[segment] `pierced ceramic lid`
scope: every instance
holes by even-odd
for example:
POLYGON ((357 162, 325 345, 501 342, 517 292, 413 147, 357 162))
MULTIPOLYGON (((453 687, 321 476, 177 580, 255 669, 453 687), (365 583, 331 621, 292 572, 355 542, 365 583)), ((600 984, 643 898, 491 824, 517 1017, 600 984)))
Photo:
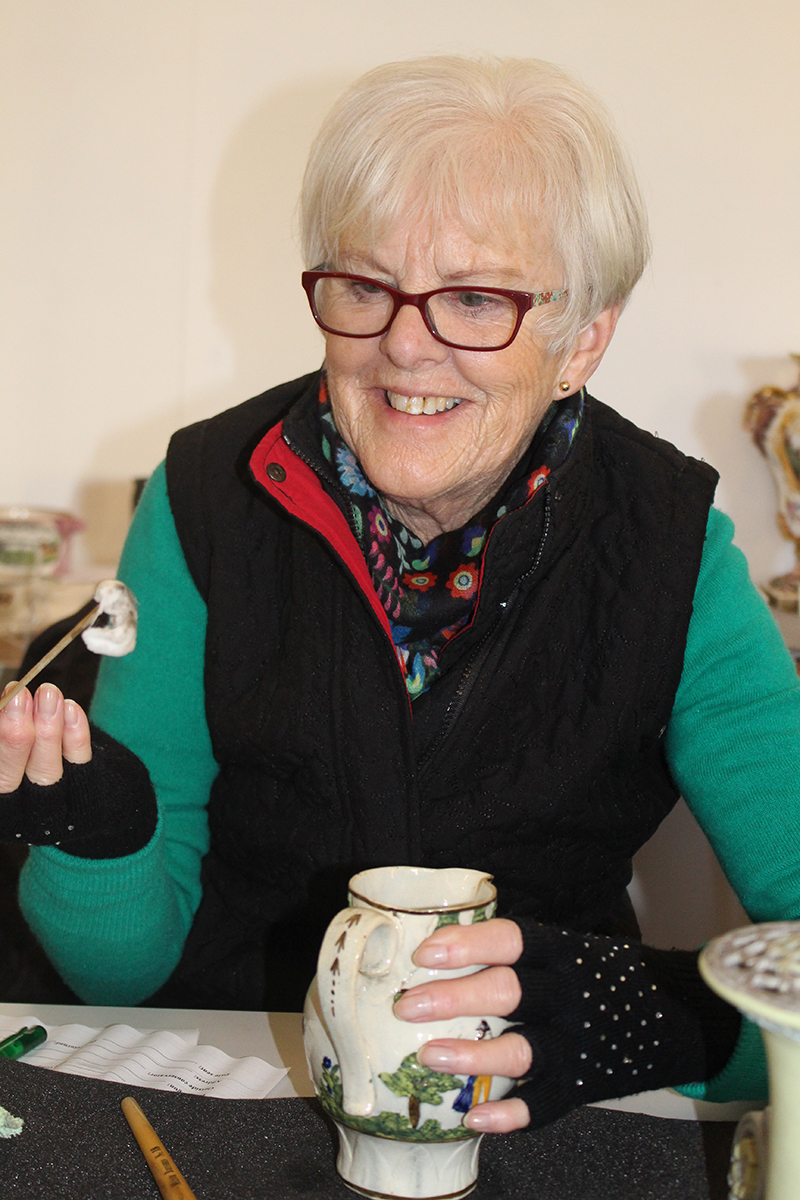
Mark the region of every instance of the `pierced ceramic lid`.
POLYGON ((700 971, 709 986, 730 1003, 751 1017, 768 1021, 800 1031, 800 922, 776 922, 755 925, 732 931, 711 941, 701 952, 699 963, 700 971))

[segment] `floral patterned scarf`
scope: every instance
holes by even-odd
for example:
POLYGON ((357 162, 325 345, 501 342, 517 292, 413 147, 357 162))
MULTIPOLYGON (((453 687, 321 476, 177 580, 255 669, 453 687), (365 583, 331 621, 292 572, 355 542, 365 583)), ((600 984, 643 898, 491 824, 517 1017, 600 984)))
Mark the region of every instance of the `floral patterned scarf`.
POLYGON ((508 512, 523 506, 544 483, 552 470, 566 459, 582 420, 584 408, 582 392, 555 403, 548 410, 528 451, 496 496, 462 528, 440 534, 426 545, 388 512, 336 427, 323 373, 319 409, 322 455, 334 470, 347 497, 338 497, 352 524, 372 578, 374 589, 388 616, 398 659, 404 671, 408 693, 412 700, 428 689, 438 673, 441 649, 470 621, 476 601, 484 546, 492 526, 508 512))

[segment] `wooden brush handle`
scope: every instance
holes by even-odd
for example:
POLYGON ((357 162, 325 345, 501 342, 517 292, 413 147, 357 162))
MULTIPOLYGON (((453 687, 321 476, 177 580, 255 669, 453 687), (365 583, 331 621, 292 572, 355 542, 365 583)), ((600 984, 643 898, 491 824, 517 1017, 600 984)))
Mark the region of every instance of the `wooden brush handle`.
POLYGON ((196 1200, 196 1198, 139 1106, 132 1097, 126 1097, 121 1102, 121 1107, 160 1191, 165 1200, 196 1200))
POLYGON ((96 604, 92 609, 47 652, 25 675, 22 679, 13 685, 0 699, 0 711, 71 643, 78 636, 95 621, 100 611, 100 605, 96 604))

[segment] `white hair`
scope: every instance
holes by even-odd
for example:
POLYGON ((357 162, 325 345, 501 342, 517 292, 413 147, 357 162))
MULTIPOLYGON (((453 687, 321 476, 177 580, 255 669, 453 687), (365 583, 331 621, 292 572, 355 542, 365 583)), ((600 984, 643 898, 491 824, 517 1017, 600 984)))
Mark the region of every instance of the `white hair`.
POLYGON ((301 239, 307 268, 325 264, 334 269, 349 238, 375 243, 409 212, 437 223, 457 219, 477 241, 497 240, 498 232, 516 246, 520 229, 544 232, 563 273, 568 301, 543 310, 539 328, 553 353, 564 352, 605 307, 624 304, 646 265, 649 249, 646 214, 633 170, 606 107, 590 90, 559 67, 538 60, 439 56, 383 65, 363 76, 342 95, 326 119, 313 144, 305 174, 300 203, 301 239))

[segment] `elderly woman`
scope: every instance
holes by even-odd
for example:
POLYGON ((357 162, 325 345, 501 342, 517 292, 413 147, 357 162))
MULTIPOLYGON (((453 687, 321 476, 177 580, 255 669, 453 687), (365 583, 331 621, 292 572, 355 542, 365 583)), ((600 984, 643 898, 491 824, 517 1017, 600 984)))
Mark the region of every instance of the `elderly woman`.
POLYGON ((140 643, 131 658, 104 663, 89 728, 81 710, 48 684, 3 711, 1 835, 34 843, 20 893, 29 922, 68 983, 87 1001, 297 1010, 313 972, 318 944, 354 870, 385 863, 477 866, 494 874, 505 916, 480 926, 442 928, 417 951, 420 966, 489 965, 473 976, 411 989, 396 1003, 397 1018, 419 1022, 454 1013, 512 1015, 521 1024, 494 1041, 431 1041, 419 1057, 435 1069, 520 1078, 518 1095, 474 1107, 464 1119, 474 1129, 498 1131, 550 1121, 579 1103, 672 1083, 716 1099, 758 1091, 757 1035, 700 983, 695 954, 642 947, 626 894, 633 856, 684 792, 754 919, 800 916, 800 869, 794 843, 799 695, 792 664, 731 540, 731 522, 711 508, 716 472, 630 424, 585 392, 647 258, 645 219, 632 173, 601 105, 562 71, 539 62, 430 59, 385 66, 364 77, 339 102, 314 143, 303 189, 304 288, 325 340, 324 368, 177 434, 149 484, 127 543, 120 574, 140 599, 140 643))

